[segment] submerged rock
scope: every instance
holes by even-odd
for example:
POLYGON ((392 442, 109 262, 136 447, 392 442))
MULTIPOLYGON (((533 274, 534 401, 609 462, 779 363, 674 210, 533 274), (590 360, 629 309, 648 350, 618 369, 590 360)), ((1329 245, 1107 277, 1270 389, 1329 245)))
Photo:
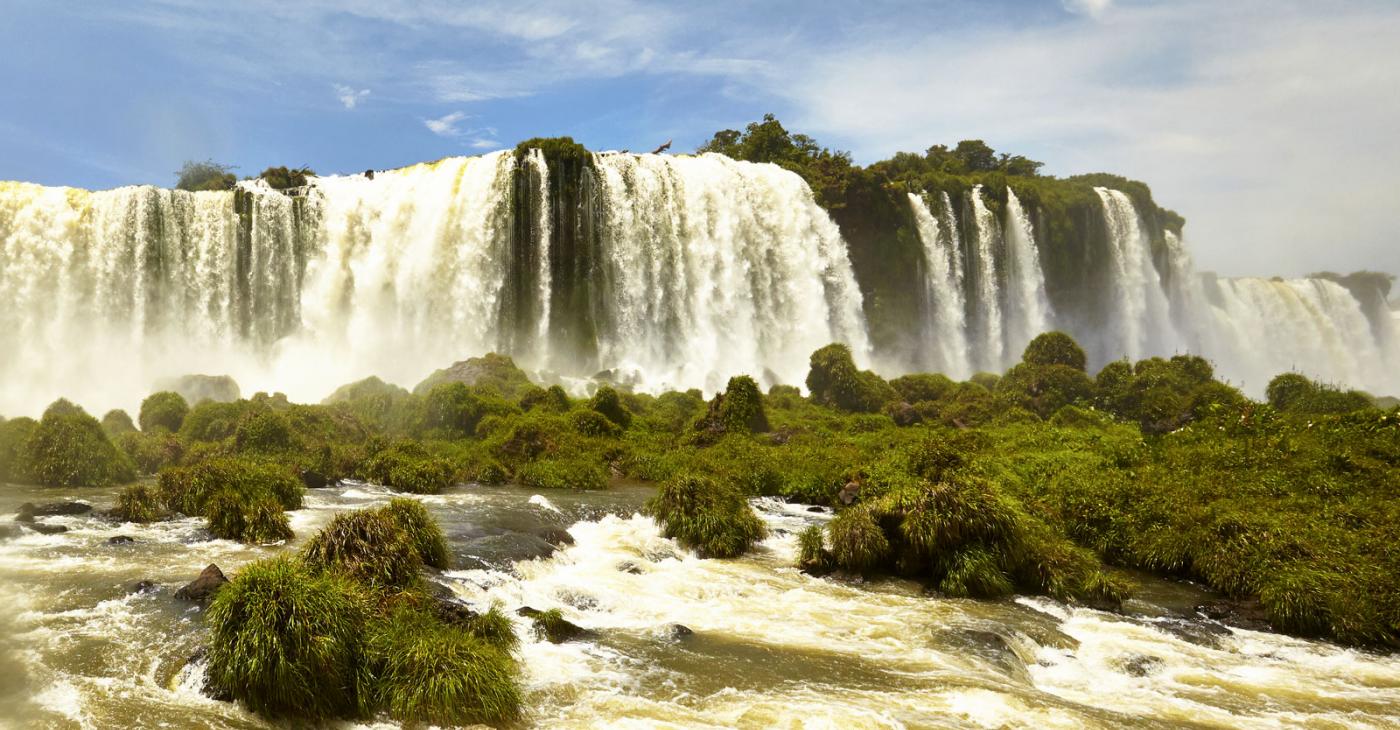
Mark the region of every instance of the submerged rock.
POLYGON ((35 522, 25 523, 28 528, 40 534, 47 535, 61 534, 68 532, 68 527, 61 525, 52 525, 35 522))
POLYGON ((133 537, 126 535, 119 535, 111 537, 107 540, 107 544, 112 545, 128 545, 136 542, 133 537))
POLYGON ((30 523, 39 517, 60 516, 69 516, 85 514, 93 511, 93 505, 84 502, 66 501, 39 504, 25 503, 20 506, 15 521, 30 523))
POLYGON ((541 611, 525 605, 517 610, 517 614, 532 620, 536 635, 556 644, 593 636, 594 632, 579 626, 563 618, 557 610, 541 611))
POLYGON ((1256 599, 1220 599, 1196 606, 1195 611, 1201 616, 1227 625, 1249 630, 1264 631, 1272 630, 1267 615, 1261 603, 1256 599))
POLYGON ((575 544, 575 539, 566 529, 555 527, 549 527, 539 532, 538 536, 550 544, 556 547, 560 547, 575 544))
POLYGON ((139 593, 141 594, 155 592, 158 588, 157 584, 150 580, 142 580, 132 584, 128 592, 131 593, 139 593))
POLYGON ((693 635, 694 631, 688 627, 681 624, 671 624, 668 628, 668 634, 671 639, 676 640, 680 640, 693 635))
POLYGON ((452 598, 436 596, 433 603, 434 612, 439 619, 445 623, 456 625, 467 625, 481 615, 465 604, 452 598))
POLYGON ((1158 670, 1164 663, 1162 658, 1154 656, 1138 654, 1133 654, 1124 660, 1121 664, 1123 671, 1133 677, 1143 677, 1158 670))
POLYGON ((195 580, 176 591, 175 598, 183 600, 198 601, 203 601, 211 597, 229 581, 216 564, 209 564, 195 580))

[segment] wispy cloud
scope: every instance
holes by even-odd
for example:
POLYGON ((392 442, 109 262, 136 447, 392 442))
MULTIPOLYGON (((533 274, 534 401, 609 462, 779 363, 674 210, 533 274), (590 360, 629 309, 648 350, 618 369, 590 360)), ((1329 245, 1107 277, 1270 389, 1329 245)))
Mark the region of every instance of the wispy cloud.
POLYGON ((434 134, 445 137, 456 137, 463 133, 459 126, 461 122, 467 119, 468 115, 460 111, 455 111, 438 118, 423 120, 424 125, 434 134))
POLYGON ((352 110, 363 100, 370 95, 371 91, 368 89, 363 89, 357 90, 349 86, 337 83, 332 85, 337 97, 346 110, 352 110))
POLYGON ((1061 0, 1064 8, 1071 13, 1086 15, 1096 18, 1101 17, 1113 4, 1114 0, 1061 0))

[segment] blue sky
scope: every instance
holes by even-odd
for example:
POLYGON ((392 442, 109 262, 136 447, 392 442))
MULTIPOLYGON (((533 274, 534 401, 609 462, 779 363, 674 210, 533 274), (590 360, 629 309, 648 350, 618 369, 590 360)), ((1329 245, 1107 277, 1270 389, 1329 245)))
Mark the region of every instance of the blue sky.
POLYGON ((1296 274, 1320 268, 1400 270, 1400 234, 1393 220, 1400 193, 1400 56, 1391 48, 1400 34, 1400 2, 1025 0, 1001 2, 593 2, 244 1, 136 0, 121 3, 8 0, 0 36, 0 178, 99 188, 136 183, 170 184, 182 160, 210 158, 233 164, 246 176, 272 164, 309 165, 320 172, 350 172, 495 149, 528 137, 567 134, 595 149, 647 150, 672 137, 677 151, 690 151, 717 129, 741 126, 767 112, 864 162, 969 137, 1045 161, 1052 175, 1107 170, 1147 180, 1163 203, 1188 217, 1188 240, 1202 267, 1228 273, 1296 274))

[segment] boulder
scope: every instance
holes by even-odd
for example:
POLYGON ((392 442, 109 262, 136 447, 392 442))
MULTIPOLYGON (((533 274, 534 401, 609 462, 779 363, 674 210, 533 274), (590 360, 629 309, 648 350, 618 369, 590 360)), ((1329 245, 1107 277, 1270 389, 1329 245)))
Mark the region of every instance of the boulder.
POLYGON ((905 401, 891 407, 890 416, 897 426, 905 427, 914 425, 922 421, 922 417, 918 411, 910 404, 905 401))
POLYGON ((68 527, 61 525, 51 525, 43 523, 34 522, 27 523, 27 527, 40 534, 47 535, 61 534, 68 532, 68 527))
POLYGON ((33 522, 36 517, 62 516, 69 516, 85 514, 93 511, 93 505, 84 502, 66 501, 40 504, 25 503, 20 506, 16 520, 20 522, 33 522))
POLYGON ((1220 599, 1196 606, 1196 611, 1199 615, 1226 625, 1249 630, 1264 631, 1271 630, 1267 615, 1262 605, 1257 599, 1220 599))
POLYGON ((1162 667, 1163 661, 1160 657, 1140 654, 1132 654, 1121 663, 1122 670, 1130 676, 1139 677, 1144 677, 1162 667))
POLYGON ((861 486, 858 482, 852 481, 846 483, 840 491, 838 497, 843 505, 850 505, 858 498, 861 486))
POLYGON ((480 614, 456 599, 435 596, 433 602, 434 612, 442 622, 454 625, 467 625, 480 614))
POLYGON ((589 637, 593 635, 592 631, 583 628, 559 616, 555 611, 541 611, 528 606, 524 606, 517 610, 517 614, 531 619, 534 625, 536 635, 556 644, 589 637))
POLYGON ((694 631, 688 627, 681 624, 671 624, 668 628, 668 634, 671 639, 676 640, 680 640, 693 635, 694 631))
POLYGON ((216 564, 209 564, 195 580, 176 591, 175 598, 183 600, 198 601, 204 601, 211 597, 229 581, 216 564))
POLYGON ((112 537, 107 540, 107 544, 112 545, 128 545, 136 542, 134 538, 128 535, 118 535, 112 537))
POLYGON ((129 593, 138 593, 142 594, 156 591, 158 588, 157 584, 150 580, 141 580, 132 585, 129 590, 129 593))
POLYGON ((308 469, 302 469, 299 473, 300 480, 307 489, 322 489, 333 485, 332 481, 325 475, 316 470, 308 469))
POLYGON ((575 540, 571 534, 565 529, 556 527, 542 529, 537 535, 550 544, 556 547, 575 544, 575 540))

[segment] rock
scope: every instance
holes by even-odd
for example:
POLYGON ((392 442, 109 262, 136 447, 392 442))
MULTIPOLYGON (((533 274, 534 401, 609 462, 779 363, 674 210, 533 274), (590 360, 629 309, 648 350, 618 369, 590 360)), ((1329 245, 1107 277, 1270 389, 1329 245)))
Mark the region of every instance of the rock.
POLYGON ((309 489, 320 489, 332 486, 331 481, 323 474, 317 471, 309 469, 302 469, 299 474, 301 480, 304 486, 309 489))
POLYGON ((0 524, 0 540, 15 538, 22 534, 23 530, 18 525, 8 524, 0 524))
POLYGON ((1121 665, 1124 672, 1131 676, 1138 677, 1144 677, 1160 668, 1164 661, 1160 657, 1138 654, 1133 654, 1123 661, 1121 665))
POLYGON ((39 534, 48 535, 60 534, 68 532, 68 527, 60 525, 51 525, 43 523, 34 522, 32 523, 26 523, 28 527, 39 534))
POLYGON ((668 628, 668 633, 671 639, 676 640, 680 640, 693 635, 694 631, 688 627, 681 624, 671 624, 668 628))
POLYGON ((1220 599, 1196 606, 1196 612, 1203 617, 1228 625, 1249 630, 1267 631, 1271 628, 1264 608, 1257 599, 1220 599))
POLYGON ((195 580, 175 592, 175 598, 183 600, 202 601, 211 597, 224 585, 229 582, 217 565, 209 564, 195 580))
POLYGON ((373 180, 375 176, 375 169, 368 169, 362 174, 369 180, 373 180))
POLYGON ((20 522, 33 522, 36 517, 62 516, 69 516, 85 514, 93 510, 93 505, 83 502, 65 501, 36 505, 32 503, 25 503, 20 506, 16 520, 20 522))
POLYGON ((914 425, 922 421, 922 417, 918 411, 910 404, 906 402, 901 402, 891 409, 890 415, 897 426, 904 427, 914 425))
POLYGON ((589 637, 594 635, 594 633, 558 616, 556 612, 541 611, 528 606, 524 606, 517 610, 517 614, 532 619, 536 635, 556 644, 589 637))
POLYGON ((816 505, 813 505, 808 507, 806 511, 810 513, 824 513, 828 510, 824 507, 816 505))
POLYGON ((861 486, 858 482, 852 481, 845 484, 837 496, 844 505, 850 505, 858 498, 861 486))
POLYGON ((136 542, 133 537, 126 535, 118 535, 112 537, 107 540, 107 544, 112 545, 125 545, 132 544, 136 542))
POLYGON ((575 544, 575 540, 571 534, 565 529, 561 528, 546 528, 537 535, 550 544, 556 547, 575 544))
POLYGON ((625 561, 618 564, 617 569, 622 572, 635 575, 639 575, 644 572, 640 565, 631 561, 625 561))
POLYGON ((433 606, 434 612, 440 620, 446 623, 456 625, 466 625, 479 616, 477 612, 461 602, 451 598, 435 597, 433 606))
POLYGON ((229 375, 212 375, 190 374, 176 378, 159 381, 156 385, 156 390, 165 390, 177 392, 192 406, 204 400, 219 402, 233 402, 240 399, 241 391, 235 380, 229 375))
POLYGON ((152 580, 141 580, 131 586, 128 593, 141 593, 141 594, 153 592, 159 588, 152 580))

